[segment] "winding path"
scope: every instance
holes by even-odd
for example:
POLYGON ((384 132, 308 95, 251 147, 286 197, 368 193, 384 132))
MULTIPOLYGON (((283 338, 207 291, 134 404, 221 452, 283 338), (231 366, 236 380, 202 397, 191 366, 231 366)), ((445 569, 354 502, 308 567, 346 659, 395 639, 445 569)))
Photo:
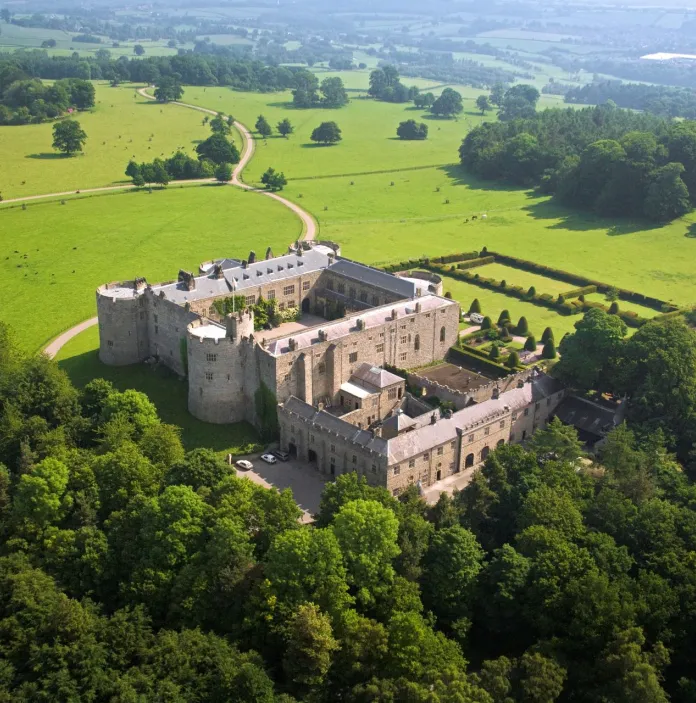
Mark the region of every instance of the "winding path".
MULTIPOLYGON (((258 189, 243 182, 242 177, 243 171, 252 158, 255 151, 255 142, 249 129, 239 121, 235 121, 234 125, 242 136, 243 148, 239 163, 235 166, 230 184, 248 191, 257 193, 276 200, 296 214, 303 223, 303 232, 301 239, 311 241, 316 238, 317 230, 317 223, 309 212, 292 202, 276 193, 258 189)), ((82 332, 98 323, 98 319, 94 317, 76 325, 55 338, 45 347, 44 352, 50 358, 54 358, 65 344, 82 332)), ((22 197, 3 201, 7 203, 13 203, 37 200, 50 197, 62 197, 77 194, 111 192, 135 189, 135 185, 122 185, 56 193, 22 197)), ((216 116, 216 111, 183 102, 176 101, 172 104, 216 116)), ((214 179, 199 179, 197 180, 177 181, 176 184, 206 183, 214 181, 214 179)), ((136 92, 148 100, 155 100, 154 96, 147 93, 147 88, 141 88, 136 92)))

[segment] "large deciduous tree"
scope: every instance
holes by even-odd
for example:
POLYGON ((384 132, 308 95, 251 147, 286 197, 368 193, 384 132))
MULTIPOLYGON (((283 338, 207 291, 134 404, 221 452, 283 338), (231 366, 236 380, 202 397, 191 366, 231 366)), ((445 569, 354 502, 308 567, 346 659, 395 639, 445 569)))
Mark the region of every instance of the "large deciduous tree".
POLYGON ((325 145, 332 145, 337 143, 342 139, 341 130, 335 122, 331 121, 329 122, 324 122, 313 130, 311 137, 312 141, 325 145))
POLYGON ((445 88, 439 97, 435 100, 430 109, 432 113, 438 116, 449 118, 461 113, 463 109, 462 97, 460 93, 450 88, 445 88))
POLYGON ((75 120, 68 119, 57 122, 53 127, 53 148, 69 156, 82 151, 87 139, 87 134, 81 127, 80 123, 75 120))
POLYGON ((427 138, 428 134, 428 126, 424 123, 417 123, 415 120, 411 119, 400 123, 397 129, 397 136, 403 140, 423 140, 427 138))
POLYGON ((239 162, 240 158, 239 152, 235 144, 228 139, 222 134, 218 133, 214 133, 195 148, 200 160, 207 159, 215 164, 230 163, 235 164, 239 162))

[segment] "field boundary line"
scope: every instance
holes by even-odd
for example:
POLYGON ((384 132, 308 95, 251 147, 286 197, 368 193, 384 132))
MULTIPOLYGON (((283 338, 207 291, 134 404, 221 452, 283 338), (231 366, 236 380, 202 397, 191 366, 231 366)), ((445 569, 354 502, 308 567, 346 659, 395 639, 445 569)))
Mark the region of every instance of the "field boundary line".
POLYGON ((450 163, 441 163, 436 164, 389 169, 369 171, 348 173, 320 175, 318 176, 292 177, 289 179, 293 182, 314 180, 331 179, 346 177, 364 176, 385 174, 406 172, 439 168, 445 166, 452 166, 457 165, 450 163))

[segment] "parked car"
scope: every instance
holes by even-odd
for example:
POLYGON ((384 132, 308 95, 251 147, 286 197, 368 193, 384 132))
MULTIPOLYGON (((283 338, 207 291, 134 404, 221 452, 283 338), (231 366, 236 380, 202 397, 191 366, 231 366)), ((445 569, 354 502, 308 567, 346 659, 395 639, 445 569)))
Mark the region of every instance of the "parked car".
POLYGON ((279 461, 286 462, 289 460, 290 456, 287 452, 280 450, 275 450, 271 452, 279 461))
POLYGON ((235 466, 241 470, 248 471, 246 470, 251 470, 253 467, 253 463, 247 460, 238 460, 235 464, 235 466))
POLYGON ((273 464, 277 463, 277 459, 274 455, 269 453, 266 453, 261 455, 261 460, 269 464, 273 464))
POLYGON ((471 313, 469 317, 470 321, 475 324, 480 324, 482 323, 484 319, 483 315, 482 315, 478 313, 471 313))

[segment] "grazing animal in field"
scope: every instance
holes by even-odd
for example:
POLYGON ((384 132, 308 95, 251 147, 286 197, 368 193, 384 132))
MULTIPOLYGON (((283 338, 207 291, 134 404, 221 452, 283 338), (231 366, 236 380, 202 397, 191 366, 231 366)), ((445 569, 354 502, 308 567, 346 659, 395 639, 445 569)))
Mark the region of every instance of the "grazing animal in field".
POLYGON ((487 214, 483 214, 481 217, 481 219, 487 219, 487 214))
POLYGON ((477 220, 477 216, 475 215, 473 216, 472 217, 472 221, 477 220))

